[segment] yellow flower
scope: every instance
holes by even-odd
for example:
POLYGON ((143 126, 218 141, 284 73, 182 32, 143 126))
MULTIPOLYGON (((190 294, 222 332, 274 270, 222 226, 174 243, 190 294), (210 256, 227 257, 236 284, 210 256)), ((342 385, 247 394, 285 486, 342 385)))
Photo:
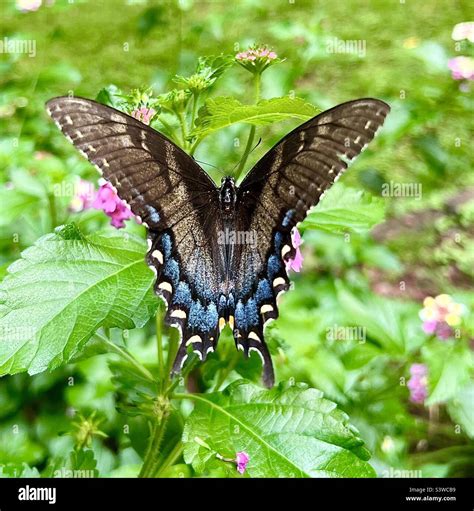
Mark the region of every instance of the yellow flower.
POLYGON ((464 308, 463 304, 457 303, 452 303, 449 307, 448 309, 450 313, 460 316, 461 315, 464 313, 464 308))
POLYGON ((455 326, 460 324, 461 320, 460 316, 452 313, 447 313, 444 319, 444 321, 450 326, 455 326))
POLYGON ((419 45, 420 41, 419 38, 413 36, 408 38, 403 41, 403 47, 407 49, 411 49, 415 48, 419 45))
POLYGON ((434 298, 429 296, 424 299, 423 304, 425 308, 429 308, 434 307, 436 303, 434 298))
POLYGON ((441 307, 448 307, 453 301, 452 297, 446 294, 439 294, 435 299, 436 304, 441 307))

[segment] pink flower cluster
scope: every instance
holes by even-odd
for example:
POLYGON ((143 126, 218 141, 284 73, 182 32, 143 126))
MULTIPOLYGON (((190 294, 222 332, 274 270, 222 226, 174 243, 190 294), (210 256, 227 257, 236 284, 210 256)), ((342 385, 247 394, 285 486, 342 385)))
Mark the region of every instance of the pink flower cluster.
MULTIPOLYGON (((456 80, 474 80, 474 60, 472 57, 464 56, 458 56, 448 60, 448 67, 451 71, 452 78, 456 80)), ((467 40, 472 43, 474 42, 474 22, 463 22, 455 25, 452 32, 452 39, 459 42, 460 41, 467 40)), ((469 90, 466 82, 460 85, 460 89, 465 91, 469 90)))
POLYGON ((125 227, 124 221, 134 216, 130 209, 118 196, 115 190, 109 183, 106 182, 101 185, 97 193, 97 195, 92 205, 93 208, 103 210, 111 219, 111 224, 118 229, 125 227))
POLYGON ((76 213, 82 211, 91 207, 93 203, 96 194, 94 186, 91 182, 81 179, 75 184, 75 193, 69 205, 69 210, 76 213))
POLYGON ((461 322, 461 317, 464 312, 464 306, 454 301, 452 297, 446 294, 442 294, 435 297, 426 297, 423 303, 424 308, 418 313, 423 322, 423 331, 428 334, 434 334, 440 339, 445 340, 453 336, 453 331, 452 327, 459 325, 461 322))
POLYGON ((292 244, 296 251, 294 258, 291 258, 286 261, 285 262, 287 274, 291 270, 296 272, 300 272, 302 268, 303 260, 303 256, 299 248, 302 243, 301 235, 296 227, 294 227, 291 234, 292 244))
POLYGON ((83 211, 92 207, 104 211, 111 219, 111 224, 118 229, 126 227, 124 221, 134 216, 125 202, 120 199, 111 184, 103 180, 99 181, 100 187, 96 193, 93 183, 80 179, 75 186, 75 193, 69 205, 69 210, 76 213, 83 211))
POLYGON ((427 368, 425 364, 411 364, 410 371, 411 377, 408 382, 407 386, 410 392, 410 400, 415 403, 420 404, 424 402, 428 394, 427 387, 427 376, 428 372, 427 368))
POLYGON ((448 61, 448 68, 451 70, 452 78, 456 80, 460 80, 464 79, 469 80, 474 80, 474 59, 470 57, 463 56, 459 56, 453 58, 448 61))
POLYGON ((250 48, 243 52, 241 52, 236 55, 236 59, 240 61, 255 61, 259 59, 273 60, 277 58, 277 54, 273 51, 272 51, 265 47, 260 48, 250 48))
POLYGON ((142 107, 134 109, 131 113, 131 116, 138 120, 147 125, 149 125, 152 119, 155 115, 157 113, 155 109, 151 108, 143 107, 142 107))

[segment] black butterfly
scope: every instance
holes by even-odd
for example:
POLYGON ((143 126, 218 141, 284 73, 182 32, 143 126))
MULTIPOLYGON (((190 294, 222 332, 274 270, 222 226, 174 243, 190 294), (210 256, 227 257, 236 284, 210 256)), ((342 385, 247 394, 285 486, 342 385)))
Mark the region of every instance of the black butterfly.
POLYGON ((295 129, 274 146, 255 166, 237 188, 232 177, 224 177, 219 188, 192 158, 167 138, 143 123, 113 108, 82 98, 60 97, 47 102, 48 112, 66 136, 99 170, 148 229, 147 263, 156 273, 155 291, 167 304, 166 323, 181 330, 181 342, 172 371, 179 372, 187 356, 189 344, 203 361, 216 346, 221 331, 228 323, 233 330, 236 346, 247 354, 252 350, 258 351, 263 361, 265 385, 272 386, 274 382, 272 361, 264 339, 264 328, 268 321, 278 316, 277 297, 290 287, 285 263, 296 256, 290 233, 347 167, 347 163, 360 153, 373 138, 390 110, 386 103, 375 99, 361 99, 345 103, 320 114, 295 129))

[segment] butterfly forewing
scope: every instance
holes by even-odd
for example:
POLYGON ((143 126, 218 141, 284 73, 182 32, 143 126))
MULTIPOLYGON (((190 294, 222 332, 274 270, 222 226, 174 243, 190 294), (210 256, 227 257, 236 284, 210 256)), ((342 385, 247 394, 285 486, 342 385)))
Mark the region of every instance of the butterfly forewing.
POLYGON ((166 322, 180 329, 183 341, 174 368, 179 370, 186 356, 186 343, 190 341, 199 354, 204 355, 214 346, 217 339, 217 292, 220 279, 215 261, 215 238, 219 229, 218 193, 214 184, 194 160, 168 139, 140 121, 114 109, 87 99, 63 97, 53 99, 47 103, 48 112, 66 136, 115 188, 120 198, 128 204, 134 214, 141 219, 148 229, 148 245, 147 262, 157 275, 155 290, 168 304, 166 322))

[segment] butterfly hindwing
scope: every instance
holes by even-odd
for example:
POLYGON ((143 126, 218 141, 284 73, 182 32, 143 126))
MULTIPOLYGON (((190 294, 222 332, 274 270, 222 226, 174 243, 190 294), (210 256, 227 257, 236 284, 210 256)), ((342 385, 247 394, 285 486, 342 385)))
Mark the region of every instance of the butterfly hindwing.
POLYGON ((270 386, 273 381, 273 369, 264 338, 264 325, 278 316, 277 298, 290 287, 285 263, 295 257, 295 249, 292 243, 292 229, 303 220, 310 208, 317 204, 327 190, 347 167, 349 162, 358 155, 373 138, 390 110, 385 102, 373 99, 362 99, 342 104, 317 116, 295 129, 272 148, 253 168, 239 187, 237 205, 238 229, 255 233, 257 245, 248 244, 240 246, 235 265, 235 288, 236 312, 234 333, 236 344, 245 350, 254 349, 261 354, 264 364, 264 380, 270 386))
POLYGON ((174 366, 178 371, 186 356, 186 344, 191 344, 203 359, 217 341, 217 292, 219 280, 219 268, 213 263, 216 258, 212 234, 219 231, 218 193, 215 185, 194 160, 167 138, 134 118, 114 109, 90 100, 80 98, 60 97, 47 102, 48 112, 66 136, 92 164, 96 166, 105 180, 111 183, 121 197, 148 228, 148 249, 146 261, 156 274, 155 291, 167 304, 166 323, 180 328, 182 344, 174 366))

